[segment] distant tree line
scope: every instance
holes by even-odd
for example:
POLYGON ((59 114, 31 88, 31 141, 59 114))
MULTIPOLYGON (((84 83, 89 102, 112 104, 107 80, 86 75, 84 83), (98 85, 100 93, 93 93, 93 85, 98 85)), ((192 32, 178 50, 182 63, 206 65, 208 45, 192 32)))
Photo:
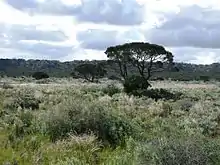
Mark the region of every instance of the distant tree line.
MULTIPOLYGON (((88 63, 98 65, 96 64, 101 64, 105 69, 107 73, 103 76, 110 79, 119 80, 122 78, 120 74, 120 69, 116 61, 111 59, 98 61, 97 60, 89 61, 77 60, 79 61, 62 62, 51 60, 35 60, 13 59, 0 59, 0 76, 16 77, 25 76, 32 76, 36 72, 43 72, 47 74, 51 77, 60 77, 58 78, 66 77, 70 77, 75 76, 75 78, 81 78, 82 76, 78 74, 78 72, 74 69, 78 66, 82 64, 88 63)), ((151 80, 158 80, 171 79, 177 81, 182 81, 201 80, 205 81, 210 80, 215 80, 220 81, 220 63, 214 63, 210 65, 200 65, 185 63, 175 63, 171 71, 167 67, 162 71, 154 73, 150 79, 151 80)), ((138 68, 129 63, 127 65, 127 69, 129 73, 138 73, 138 68)))

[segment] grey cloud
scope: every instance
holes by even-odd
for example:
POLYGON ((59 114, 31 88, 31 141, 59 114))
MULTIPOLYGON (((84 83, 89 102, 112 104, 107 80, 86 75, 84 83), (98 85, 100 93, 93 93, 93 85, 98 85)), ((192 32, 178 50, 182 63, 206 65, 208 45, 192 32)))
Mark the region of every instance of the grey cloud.
POLYGON ((118 31, 114 31, 97 29, 90 29, 83 31, 78 32, 76 38, 77 36, 77 40, 81 43, 81 47, 87 49, 105 50, 107 47, 119 44, 122 44, 126 42, 137 41, 141 41, 141 37, 142 37, 140 32, 134 28, 123 32, 118 31))
POLYGON ((5 4, 6 3, 19 10, 35 9, 38 5, 38 2, 35 0, 21 0, 23 1, 19 0, 5 0, 5 4))
POLYGON ((220 10, 213 10, 210 8, 202 8, 198 6, 194 5, 189 7, 182 8, 178 14, 174 15, 169 15, 166 19, 167 21, 160 26, 151 30, 147 32, 146 37, 148 39, 152 42, 165 45, 165 46, 182 47, 187 47, 208 48, 212 48, 216 49, 220 48, 220 30, 219 32, 220 24, 220 10))
POLYGON ((220 62, 220 56, 219 58, 220 50, 220 49, 204 48, 186 47, 167 47, 167 49, 171 51, 174 55, 174 60, 177 62, 195 63, 199 64, 200 63, 204 63, 202 64, 209 63, 210 63, 210 61, 216 62, 220 62), (206 59, 206 58, 210 60, 208 61, 204 61, 201 59, 206 59))
POLYGON ((82 31, 78 32, 77 35, 77 40, 81 43, 81 47, 85 48, 86 49, 93 49, 102 50, 106 49, 109 45, 113 45, 116 44, 117 41, 116 40, 117 31, 109 31, 94 29, 88 29, 90 30, 82 31))
POLYGON ((183 47, 175 47, 173 48, 169 48, 169 49, 174 55, 174 60, 177 62, 184 62, 191 63, 192 61, 196 61, 197 59, 196 57, 197 53, 203 51, 203 50, 199 48, 183 47))
POLYGON ((34 13, 43 14, 60 15, 71 15, 77 12, 78 10, 77 6, 75 5, 72 6, 72 5, 69 6, 64 4, 61 0, 47 0, 43 2, 40 2, 36 0, 15 0, 5 0, 5 4, 6 3, 16 9, 19 10, 30 13, 31 14, 36 14, 34 13))
POLYGON ((82 3, 83 4, 79 7, 79 11, 76 15, 78 20, 81 21, 85 21, 99 23, 105 23, 121 25, 131 25, 140 24, 143 22, 144 18, 144 7, 139 4, 138 4, 136 0, 121 0, 121 2, 118 0, 104 0, 106 1, 100 0, 83 0, 82 3))
POLYGON ((33 40, 50 41, 64 41, 68 38, 67 37, 62 31, 54 30, 51 31, 47 30, 40 30, 35 26, 18 25, 4 24, 0 24, 0 31, 2 35, 4 34, 8 36, 8 38, 13 37, 13 39, 20 40, 33 40))
POLYGON ((42 57, 40 56, 46 57, 50 59, 56 59, 69 54, 73 52, 73 46, 69 45, 61 45, 61 42, 66 40, 64 39, 66 39, 62 32, 56 31, 45 31, 37 30, 36 26, 14 25, 4 24, 0 24, 0 36, 2 36, 0 39, 0 46, 4 51, 5 52, 18 52, 21 54, 31 54, 35 56, 42 57), (53 44, 48 42, 53 40, 53 44))
POLYGON ((26 43, 20 42, 20 43, 13 45, 13 47, 20 51, 25 52, 37 54, 40 56, 41 55, 49 57, 51 60, 51 58, 54 59, 60 58, 60 57, 68 55, 71 52, 72 48, 71 46, 58 45, 54 45, 47 43, 26 43))
POLYGON ((46 57, 49 59, 58 59, 65 56, 69 55, 69 54, 74 52, 72 48, 72 46, 66 45, 55 45, 47 43, 40 43, 42 42, 34 43, 29 43, 18 41, 14 42, 9 42, 9 43, 2 46, 0 47, 6 50, 10 50, 15 52, 19 52, 21 54, 30 54, 35 57, 41 58, 42 57, 46 57))
POLYGON ((144 20, 144 14, 145 10, 143 5, 138 4, 137 0, 120 0, 122 1, 116 0, 81 0, 81 4, 77 5, 71 5, 69 6, 62 3, 61 0, 47 0, 44 2, 38 2, 35 0, 24 0, 21 2, 17 0, 5 0, 6 3, 15 8, 19 10, 31 13, 43 14, 60 15, 64 15, 73 16, 80 22, 106 23, 110 24, 119 25, 136 25, 141 24, 144 20))

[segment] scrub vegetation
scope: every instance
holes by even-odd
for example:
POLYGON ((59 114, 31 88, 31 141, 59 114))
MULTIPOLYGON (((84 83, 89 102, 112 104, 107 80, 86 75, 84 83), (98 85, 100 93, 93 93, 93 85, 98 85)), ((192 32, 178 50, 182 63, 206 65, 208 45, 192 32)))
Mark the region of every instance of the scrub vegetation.
POLYGON ((148 96, 136 96, 125 93, 121 82, 102 79, 99 84, 70 79, 47 79, 47 82, 41 83, 34 79, 28 78, 6 78, 1 80, 2 84, 0 92, 0 164, 19 164, 24 165, 37 164, 78 165, 83 164, 94 165, 98 164, 103 165, 169 165, 174 165, 178 164, 182 165, 206 165, 219 164, 220 160, 220 145, 219 141, 220 129, 220 91, 218 82, 209 83, 201 82, 189 82, 185 83, 169 81, 161 81, 151 82, 154 93, 161 92, 160 88, 163 88, 164 93, 169 93, 169 99, 159 98, 155 100, 149 93, 148 96))

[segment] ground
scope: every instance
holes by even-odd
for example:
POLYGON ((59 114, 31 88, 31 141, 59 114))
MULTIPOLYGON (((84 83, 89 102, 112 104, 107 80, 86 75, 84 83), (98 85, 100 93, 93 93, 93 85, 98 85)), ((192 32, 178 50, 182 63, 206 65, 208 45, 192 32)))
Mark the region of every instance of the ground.
POLYGON ((89 164, 93 165, 97 164, 104 165, 143 165, 147 164, 152 165, 174 165, 178 164, 191 165, 197 164, 201 165, 214 164, 220 164, 220 145, 219 141, 220 133, 220 84, 217 82, 181 82, 163 81, 151 82, 154 88, 164 88, 171 92, 181 92, 182 96, 177 100, 159 100, 157 102, 150 98, 129 96, 123 92, 121 84, 116 81, 102 80, 100 84, 85 83, 81 80, 51 78, 47 80, 41 80, 37 81, 29 78, 5 78, 1 80, 0 99, 0 164, 16 164, 26 165, 35 164, 39 165, 46 164, 68 165, 75 164, 80 165, 89 164))

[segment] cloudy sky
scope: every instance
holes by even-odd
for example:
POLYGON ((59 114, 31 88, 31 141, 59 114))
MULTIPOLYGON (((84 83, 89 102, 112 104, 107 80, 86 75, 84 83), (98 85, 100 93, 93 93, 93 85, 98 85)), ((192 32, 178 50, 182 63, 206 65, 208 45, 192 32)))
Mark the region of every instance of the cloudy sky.
POLYGON ((220 0, 0 0, 0 58, 48 59, 55 60, 68 61, 78 59, 106 59, 104 52, 108 46, 135 41, 144 41, 164 45, 168 50, 172 51, 175 57, 175 61, 184 62, 208 64, 215 62, 220 62, 220 0))

